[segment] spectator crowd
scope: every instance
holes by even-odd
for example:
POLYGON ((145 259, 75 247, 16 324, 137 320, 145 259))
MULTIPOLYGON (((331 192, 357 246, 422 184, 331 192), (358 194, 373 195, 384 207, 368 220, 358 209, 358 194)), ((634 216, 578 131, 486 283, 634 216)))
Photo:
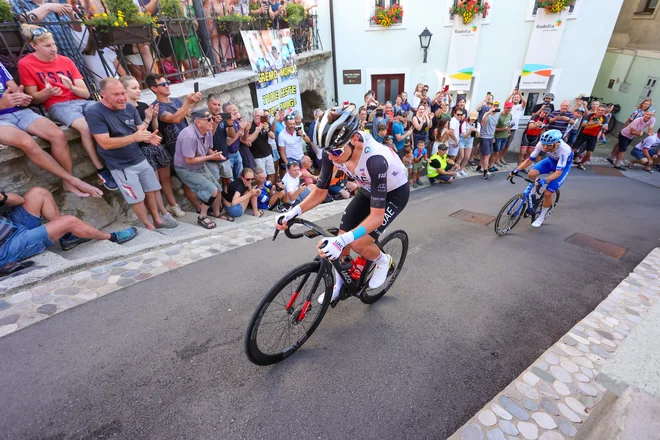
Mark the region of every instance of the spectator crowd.
MULTIPOLYGON (((236 105, 213 94, 206 96, 194 91, 182 98, 171 97, 170 82, 164 73, 146 73, 143 83, 156 95, 152 103, 141 102, 142 85, 136 76, 105 77, 99 81, 100 100, 95 102, 74 60, 58 53, 57 36, 42 27, 26 24, 21 28, 33 51, 19 60, 17 70, 20 81, 0 62, 0 142, 22 150, 34 164, 62 179, 62 189, 80 197, 102 197, 102 190, 72 175, 72 159, 65 133, 56 124, 76 130, 105 190, 119 191, 147 230, 174 229, 185 213, 174 196, 172 177, 178 178, 189 203, 197 213, 197 224, 204 229, 215 229, 220 221, 231 221, 248 213, 259 218, 268 210, 283 212, 305 199, 315 187, 321 157, 313 142, 313 130, 323 110, 314 110, 314 119, 305 125, 302 115, 283 108, 271 116, 261 108, 243 115, 236 105), (40 137, 51 145, 50 154, 40 148, 32 136, 40 137), (31 105, 43 105, 49 119, 31 110, 31 105)), ((556 107, 551 92, 532 108, 528 122, 523 126, 521 119, 528 107, 525 96, 516 88, 501 102, 488 93, 471 111, 462 97, 454 101, 447 87, 431 95, 428 87, 420 83, 410 97, 404 92, 392 102, 379 103, 369 90, 359 111, 361 128, 397 153, 408 170, 409 184, 414 187, 422 186, 422 174, 427 176, 431 184, 450 184, 476 171, 486 179, 506 164, 506 154, 517 132, 521 131, 518 164, 527 158, 545 130, 556 129, 564 133, 564 140, 575 150, 575 166, 584 171, 598 142, 604 140, 614 107, 589 99, 564 100, 556 107)), ((0 218, 0 267, 15 265, 58 241, 65 251, 92 239, 123 243, 138 234, 135 228, 106 234, 72 216, 61 216, 49 192, 35 187, 23 196, 0 191, 0 205, 9 208, 0 218)), ((617 168, 623 168, 625 152, 631 147, 629 167, 640 166, 651 174, 660 163, 658 152, 660 141, 651 100, 646 98, 626 121, 608 160, 617 168)), ((344 174, 335 170, 326 201, 349 198, 357 189, 357 184, 344 174)))

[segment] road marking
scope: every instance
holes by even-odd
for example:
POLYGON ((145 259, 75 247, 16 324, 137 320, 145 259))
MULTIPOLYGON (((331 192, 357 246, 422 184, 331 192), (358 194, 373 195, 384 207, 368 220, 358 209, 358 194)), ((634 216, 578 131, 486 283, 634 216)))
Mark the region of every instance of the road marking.
POLYGON ((410 256, 420 252, 422 248, 422 245, 418 245, 413 247, 408 251, 408 255, 410 256))

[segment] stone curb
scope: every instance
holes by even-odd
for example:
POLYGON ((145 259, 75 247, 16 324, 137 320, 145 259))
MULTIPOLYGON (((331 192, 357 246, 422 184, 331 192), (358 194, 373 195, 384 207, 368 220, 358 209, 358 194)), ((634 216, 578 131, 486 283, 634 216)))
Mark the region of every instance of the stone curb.
POLYGON ((601 368, 614 351, 623 343, 633 327, 637 325, 660 296, 660 248, 656 248, 588 315, 542 355, 527 369, 448 439, 453 440, 504 440, 521 439, 560 440, 574 437, 593 408, 600 402, 607 390, 595 380, 601 368))
MULTIPOLYGON (((61 312, 149 278, 187 265, 273 236, 273 217, 239 225, 231 230, 224 230, 222 234, 211 235, 191 241, 172 245, 140 255, 136 255, 80 272, 71 274, 56 280, 41 284, 0 299, 0 338, 61 312)), ((316 221, 341 213, 349 203, 351 199, 318 206, 304 215, 307 220, 316 221)))

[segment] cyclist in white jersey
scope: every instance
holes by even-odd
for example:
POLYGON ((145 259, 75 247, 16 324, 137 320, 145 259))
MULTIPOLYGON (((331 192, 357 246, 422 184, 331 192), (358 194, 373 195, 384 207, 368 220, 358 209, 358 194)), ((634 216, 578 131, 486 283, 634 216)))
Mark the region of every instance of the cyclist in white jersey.
MULTIPOLYGON (((354 104, 328 109, 315 127, 314 142, 323 152, 321 172, 315 188, 300 204, 276 219, 275 225, 278 230, 285 230, 287 221, 315 207, 325 200, 335 167, 343 171, 358 182, 360 188, 342 216, 339 235, 335 237, 322 239, 318 245, 318 252, 323 258, 336 259, 348 254, 351 248, 364 258, 375 262, 375 269, 369 282, 369 287, 375 289, 384 284, 392 260, 389 255, 382 253, 374 241, 399 214, 406 206, 409 196, 407 170, 393 150, 379 143, 368 133, 359 130, 359 116, 354 104)), ((336 271, 332 301, 338 297, 343 281, 336 271)))
POLYGON ((573 152, 570 146, 562 140, 562 134, 559 130, 553 129, 542 134, 540 139, 530 157, 521 163, 519 167, 512 171, 510 175, 516 175, 521 171, 533 164, 542 151, 548 154, 544 159, 534 165, 528 176, 531 179, 536 179, 537 185, 542 186, 547 184, 546 190, 543 194, 544 198, 540 215, 532 224, 533 227, 540 227, 544 221, 548 211, 552 204, 553 193, 561 187, 570 171, 573 157, 573 152), (541 174, 547 174, 552 173, 544 179, 537 178, 541 174))

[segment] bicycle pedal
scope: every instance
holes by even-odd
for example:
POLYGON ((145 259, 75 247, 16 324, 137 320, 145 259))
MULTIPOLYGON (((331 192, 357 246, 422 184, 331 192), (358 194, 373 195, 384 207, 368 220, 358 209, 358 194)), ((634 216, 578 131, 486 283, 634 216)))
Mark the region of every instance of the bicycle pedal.
POLYGON ((338 299, 336 299, 332 301, 331 300, 330 307, 335 308, 337 305, 339 301, 339 297, 338 299))

